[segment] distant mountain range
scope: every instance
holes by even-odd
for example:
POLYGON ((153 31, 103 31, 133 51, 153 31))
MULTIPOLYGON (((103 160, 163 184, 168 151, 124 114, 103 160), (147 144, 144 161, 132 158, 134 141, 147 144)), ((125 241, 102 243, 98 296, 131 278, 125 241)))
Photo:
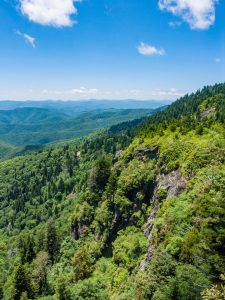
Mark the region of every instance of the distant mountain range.
MULTIPOLYGON (((93 106, 93 111, 91 111, 91 107, 87 106, 87 112, 81 112, 81 110, 86 108, 84 106, 77 108, 77 112, 75 112, 76 108, 74 105, 74 112, 72 115, 72 107, 70 112, 66 102, 64 107, 62 102, 55 102, 59 105, 63 105, 60 111, 59 106, 55 105, 58 108, 22 107, 11 110, 7 109, 17 103, 8 102, 11 105, 4 106, 5 110, 0 110, 0 159, 4 159, 12 156, 15 154, 22 154, 28 151, 38 150, 47 144, 62 141, 73 138, 82 137, 96 130, 109 126, 123 122, 125 122, 151 115, 162 108, 154 110, 152 109, 116 109, 100 110, 99 105, 93 106)), ((51 107, 53 103, 48 102, 51 107)), ((0 102, 2 106, 4 105, 0 102)))
POLYGON ((67 117, 67 115, 63 113, 59 113, 59 111, 55 110, 46 109, 42 108, 25 107, 23 108, 18 108, 11 110, 1 110, 0 113, 0 126, 7 125, 16 125, 20 124, 22 125, 29 124, 29 125, 37 123, 44 121, 54 122, 57 121, 57 122, 63 120, 67 117))
POLYGON ((0 110, 12 110, 18 108, 23 108, 27 107, 34 108, 41 108, 59 110, 64 113, 71 115, 79 114, 85 112, 100 110, 117 109, 156 109, 163 106, 169 105, 172 101, 165 101, 149 100, 143 101, 133 100, 126 99, 128 100, 97 100, 75 101, 60 101, 62 100, 55 101, 51 100, 45 101, 0 101, 0 110))

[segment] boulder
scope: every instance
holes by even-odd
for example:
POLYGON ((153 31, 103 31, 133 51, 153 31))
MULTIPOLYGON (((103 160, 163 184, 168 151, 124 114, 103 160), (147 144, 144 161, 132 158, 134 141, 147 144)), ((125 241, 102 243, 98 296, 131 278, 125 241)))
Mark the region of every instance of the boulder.
POLYGON ((148 148, 143 148, 139 147, 135 149, 136 156, 140 159, 143 159, 141 158, 146 157, 150 159, 156 159, 158 158, 159 146, 155 145, 157 146, 153 146, 148 148))

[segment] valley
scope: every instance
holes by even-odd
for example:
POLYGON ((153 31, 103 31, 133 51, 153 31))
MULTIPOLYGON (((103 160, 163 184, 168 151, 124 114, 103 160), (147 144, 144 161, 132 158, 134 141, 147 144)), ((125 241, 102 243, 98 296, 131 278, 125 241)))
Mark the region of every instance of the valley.
MULTIPOLYGON (((4 159, 12 157, 14 155, 18 155, 35 150, 41 150, 45 145, 64 141, 69 139, 82 137, 102 128, 122 122, 129 121, 153 114, 164 108, 152 109, 116 109, 100 110, 100 104, 98 104, 98 110, 72 114, 63 113, 63 112, 55 109, 32 107, 17 108, 13 110, 0 110, 0 158, 4 159)), ((67 110, 67 105, 64 104, 64 109, 67 110)))

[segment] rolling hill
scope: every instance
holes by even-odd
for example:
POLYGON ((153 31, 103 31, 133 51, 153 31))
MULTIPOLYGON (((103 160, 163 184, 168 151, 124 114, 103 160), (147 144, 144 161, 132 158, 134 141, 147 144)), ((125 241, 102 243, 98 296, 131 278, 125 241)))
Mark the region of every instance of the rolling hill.
POLYGON ((139 119, 145 116, 152 114, 158 110, 136 109, 137 110, 128 109, 123 109, 119 110, 113 109, 106 111, 102 110, 84 113, 73 117, 61 112, 57 110, 42 108, 19 108, 12 110, 6 110, 0 111, 0 141, 12 149, 8 152, 0 151, 0 158, 9 157, 8 154, 10 155, 17 152, 22 153, 32 149, 40 149, 41 146, 51 143, 65 140, 73 138, 81 137, 99 129, 115 124, 135 119, 139 119))

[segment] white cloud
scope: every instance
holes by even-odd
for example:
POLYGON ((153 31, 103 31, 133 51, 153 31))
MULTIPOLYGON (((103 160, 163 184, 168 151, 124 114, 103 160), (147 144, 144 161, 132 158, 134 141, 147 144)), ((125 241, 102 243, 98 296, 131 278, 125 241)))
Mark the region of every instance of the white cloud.
POLYGON ((173 88, 171 88, 167 90, 163 90, 159 89, 152 92, 151 94, 153 97, 165 99, 171 99, 181 97, 185 95, 185 92, 179 91, 178 89, 171 87, 173 88))
POLYGON ((157 48, 154 46, 146 44, 142 42, 141 42, 139 46, 137 47, 138 51, 141 55, 148 56, 154 56, 152 55, 162 56, 166 55, 166 53, 164 49, 162 48, 157 48))
POLYGON ((214 24, 215 20, 215 6, 218 2, 218 0, 159 0, 159 8, 162 10, 166 10, 177 16, 181 17, 184 21, 188 23, 192 29, 198 29, 202 30, 207 29, 214 24))
POLYGON ((71 17, 75 14, 77 14, 77 9, 75 6, 75 2, 81 2, 81 0, 20 0, 20 8, 22 13, 29 18, 29 20, 42 25, 46 25, 51 26, 58 27, 73 26, 74 22, 71 17))
POLYGON ((215 63, 219 64, 220 62, 221 64, 221 58, 215 58, 215 63))
POLYGON ((150 100, 148 99, 163 100, 174 100, 186 94, 186 90, 185 92, 173 87, 166 89, 132 89, 104 90, 105 89, 100 90, 95 88, 91 88, 79 87, 81 88, 76 88, 69 90, 47 90, 49 89, 42 90, 41 95, 37 92, 35 92, 35 96, 39 99, 47 99, 76 100, 99 99, 115 99, 119 100, 130 99, 142 99, 150 100))
POLYGON ((18 91, 18 89, 14 89, 8 90, 7 88, 0 91, 0 100, 2 99, 6 100, 7 99, 22 100, 26 99, 33 100, 61 100, 65 101, 72 100, 88 100, 92 99, 107 100, 127 100, 127 99, 165 101, 163 100, 173 101, 178 98, 191 91, 183 90, 178 89, 173 87, 164 89, 159 87, 159 88, 148 87, 144 88, 143 87, 123 88, 100 89, 94 88, 87 88, 63 89, 39 89, 31 86, 29 87, 20 87, 18 91))
POLYGON ((22 37, 23 37, 26 42, 26 43, 30 44, 34 49, 36 46, 35 42, 36 40, 35 38, 25 33, 23 33, 18 30, 14 31, 16 32, 16 34, 22 37))
POLYGON ((75 88, 69 91, 66 91, 70 94, 94 94, 98 93, 98 89, 93 88, 89 88, 82 87, 78 88, 75 88))
POLYGON ((78 87, 80 88, 74 88, 70 90, 58 91, 60 90, 49 90, 45 89, 41 92, 44 94, 55 95, 61 96, 62 95, 94 95, 98 93, 99 92, 98 89, 94 88, 78 87))
POLYGON ((128 89, 116 90, 117 89, 111 90, 101 90, 94 88, 78 87, 80 88, 75 88, 68 90, 56 90, 44 89, 41 93, 50 99, 75 99, 79 100, 84 99, 90 99, 90 96, 92 96, 96 99, 146 99, 165 100, 165 99, 169 100, 173 100, 182 96, 186 94, 186 91, 184 92, 176 88, 172 87, 168 89, 156 89, 148 90, 138 89, 134 89, 126 90, 128 89))

